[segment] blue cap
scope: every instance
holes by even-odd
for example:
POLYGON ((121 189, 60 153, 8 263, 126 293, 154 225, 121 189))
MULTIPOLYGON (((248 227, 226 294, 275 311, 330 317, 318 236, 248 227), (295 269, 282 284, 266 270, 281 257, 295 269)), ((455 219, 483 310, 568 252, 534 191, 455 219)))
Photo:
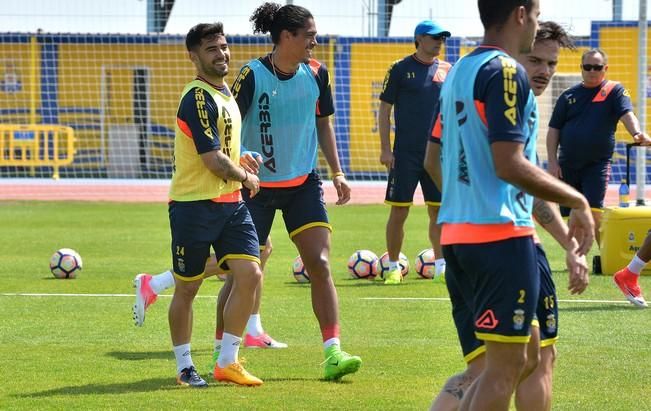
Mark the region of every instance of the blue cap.
POLYGON ((421 35, 440 36, 451 37, 451 32, 444 30, 441 26, 434 22, 430 20, 424 20, 417 25, 414 32, 414 35, 421 35))

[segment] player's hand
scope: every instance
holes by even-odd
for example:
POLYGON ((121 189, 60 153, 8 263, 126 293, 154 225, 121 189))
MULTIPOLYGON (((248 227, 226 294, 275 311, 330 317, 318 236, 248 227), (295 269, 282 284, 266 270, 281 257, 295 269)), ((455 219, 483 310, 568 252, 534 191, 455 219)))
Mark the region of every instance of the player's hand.
POLYGON ((333 184, 337 192, 338 198, 336 205, 342 205, 347 203, 350 199, 351 189, 344 175, 338 175, 333 178, 333 184))
POLYGON ((260 183, 259 179, 257 175, 251 173, 247 173, 247 177, 245 181, 242 182, 242 185, 250 190, 250 197, 252 198, 259 192, 260 188, 260 183))
POLYGON ((393 169, 394 163, 394 157, 393 153, 389 150, 383 150, 381 151, 380 160, 381 164, 382 164, 389 170, 393 169))
MULTIPOLYGON (((566 264, 568 271, 568 290, 573 294, 581 294, 587 287, 589 283, 589 270, 586 258, 586 256, 577 254, 577 248, 575 247, 566 251, 566 264)), ((578 243, 572 242, 576 245, 578 243)))
POLYGON ((547 169, 548 173, 557 178, 561 179, 562 177, 562 173, 559 165, 557 161, 558 160, 551 160, 551 158, 548 162, 547 169))
POLYGON ((258 174, 259 170, 259 166, 262 162, 262 157, 259 153, 251 151, 244 151, 240 157, 240 166, 244 168, 248 173, 258 174))
POLYGON ((643 132, 633 137, 634 142, 640 144, 640 145, 645 146, 651 145, 651 138, 647 133, 643 132))
POLYGON ((574 237, 578 243, 578 247, 576 251, 577 255, 584 255, 588 253, 595 238, 594 229, 595 225, 591 211, 584 199, 584 205, 580 208, 576 208, 572 209, 570 215, 568 223, 569 232, 568 233, 568 241, 572 241, 572 237, 574 237))

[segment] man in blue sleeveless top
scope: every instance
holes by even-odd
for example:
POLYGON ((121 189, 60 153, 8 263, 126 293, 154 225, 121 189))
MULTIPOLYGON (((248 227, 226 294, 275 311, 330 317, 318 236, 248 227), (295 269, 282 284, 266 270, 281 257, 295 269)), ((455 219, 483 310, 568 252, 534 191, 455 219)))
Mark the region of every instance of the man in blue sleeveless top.
POLYGON ((462 402, 461 408, 507 410, 514 390, 526 364, 526 348, 530 338, 530 327, 537 305, 540 287, 540 277, 536 263, 536 248, 533 241, 534 228, 531 216, 532 194, 543 199, 564 203, 574 210, 568 236, 576 234, 579 242, 577 254, 586 254, 593 240, 593 223, 587 202, 577 191, 555 179, 536 167, 535 147, 538 115, 534 96, 530 89, 524 69, 510 55, 530 52, 536 29, 539 5, 537 0, 479 0, 479 12, 485 31, 484 43, 480 47, 458 62, 448 75, 441 94, 442 157, 442 203, 438 221, 443 224, 441 241, 447 266, 446 276, 459 292, 450 294, 454 313, 457 306, 472 306, 475 335, 486 344, 485 367, 462 402))
POLYGON ((233 91, 243 117, 242 142, 247 149, 261 154, 260 173, 261 189, 257 196, 251 197, 243 190, 243 195, 252 216, 262 248, 271 230, 276 210, 281 210, 288 234, 297 247, 310 277, 313 310, 319 322, 326 357, 324 374, 325 380, 338 380, 344 375, 356 372, 361 365, 362 360, 341 350, 339 336, 338 300, 329 265, 330 237, 331 230, 323 198, 320 178, 316 171, 317 149, 319 145, 332 172, 333 182, 338 194, 337 204, 344 204, 350 200, 350 189, 340 165, 330 118, 334 112, 329 75, 324 65, 312 58, 313 48, 317 45, 316 28, 312 14, 305 8, 294 5, 281 6, 275 3, 265 3, 255 10, 251 18, 256 33, 270 33, 274 48, 268 56, 248 62, 241 70, 233 86, 233 91))
POLYGON ((434 112, 438 110, 438 103, 441 86, 451 66, 448 62, 438 59, 445 40, 452 34, 430 20, 424 20, 417 25, 414 32, 416 52, 393 63, 386 74, 380 100, 378 123, 381 145, 380 161, 389 171, 385 201, 391 208, 386 227, 386 241, 389 260, 389 271, 384 275, 386 284, 397 284, 401 282, 402 276, 398 261, 404 237, 404 225, 410 210, 416 186, 420 183, 430 219, 429 230, 429 238, 436 257, 435 264, 435 278, 440 277, 446 268, 440 245, 440 226, 436 223, 440 201, 440 193, 423 167, 423 162, 428 133, 432 125, 434 112), (391 113, 393 107, 395 126, 395 137, 393 151, 390 143, 391 113))
MULTIPOLYGON (((546 411, 551 410, 553 369, 556 355, 555 345, 558 338, 558 308, 555 287, 548 261, 541 244, 536 241, 537 255, 537 263, 541 281, 537 308, 527 352, 527 364, 516 389, 515 402, 517 410, 546 411)), ((454 321, 457 326, 461 348, 467 367, 464 371, 449 378, 432 404, 431 411, 456 411, 462 399, 485 366, 485 344, 475 336, 472 311, 471 307, 457 304, 454 313, 454 321)), ((518 56, 518 61, 525 67, 533 93, 538 96, 544 92, 555 73, 561 48, 574 49, 574 45, 565 30, 555 22, 540 22, 532 51, 518 56)), ((585 255, 577 255, 576 250, 578 245, 575 239, 567 237, 568 229, 561 217, 557 206, 536 198, 534 202, 533 215, 537 220, 558 242, 566 251, 566 261, 569 280, 568 287, 572 293, 582 293, 589 283, 588 270, 585 255)), ((434 174, 440 155, 440 130, 433 130, 437 132, 431 136, 425 163, 428 172, 434 174)), ((452 280, 447 284, 451 294, 456 293, 459 286, 452 280)), ((441 183, 437 178, 437 186, 441 183)))

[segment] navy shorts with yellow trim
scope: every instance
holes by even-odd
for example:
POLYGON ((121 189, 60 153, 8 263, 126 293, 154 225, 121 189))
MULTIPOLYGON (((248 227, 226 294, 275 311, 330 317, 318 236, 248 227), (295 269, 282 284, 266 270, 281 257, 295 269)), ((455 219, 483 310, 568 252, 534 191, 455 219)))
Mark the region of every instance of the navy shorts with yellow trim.
POLYGON ((548 260, 544 251, 540 244, 536 244, 538 273, 540 274, 540 292, 536 314, 540 328, 540 338, 542 347, 554 344, 558 337, 558 311, 556 290, 548 260))
POLYGON ((537 306, 540 288, 540 277, 538 273, 536 248, 531 236, 506 239, 490 243, 445 245, 443 250, 446 261, 446 279, 454 284, 450 293, 454 313, 457 305, 462 304, 472 309, 472 319, 475 335, 478 339, 498 342, 525 343, 529 342, 530 328, 537 306))
POLYGON ((173 263, 173 269, 176 277, 185 280, 201 279, 212 247, 222 270, 229 271, 228 260, 233 258, 250 260, 259 262, 259 248, 258 239, 252 219, 244 202, 230 203, 218 203, 208 200, 182 202, 172 201, 169 205, 169 215, 172 238, 171 244, 173 263))
POLYGON ((412 204, 415 191, 419 182, 425 202, 429 205, 440 205, 441 195, 435 184, 426 171, 423 166, 424 156, 424 152, 394 152, 394 166, 389 173, 385 198, 385 203, 390 205, 403 206, 408 206, 412 204))
MULTIPOLYGON (((540 290, 536 313, 540 329, 540 342, 541 348, 555 343, 557 338, 558 311, 555 287, 546 254, 540 244, 536 244, 537 266, 541 281, 540 290)), ((476 338, 472 308, 465 301, 459 285, 455 276, 446 274, 446 282, 450 296, 453 301, 453 316, 464 359, 468 363, 486 351, 484 342, 476 338)), ((449 268, 445 269, 449 273, 449 268)))
POLYGON ((286 188, 261 188, 257 195, 251 198, 249 190, 243 189, 242 194, 253 220, 258 236, 260 247, 265 245, 273 224, 276 210, 281 210, 287 231, 291 239, 305 229, 316 226, 321 226, 331 229, 324 200, 321 180, 316 171, 311 171, 304 183, 299 186, 286 188))
MULTIPOLYGON (((610 160, 603 160, 578 169, 574 169, 569 167, 561 166, 562 180, 584 195, 591 208, 596 209, 601 209, 604 205, 604 200, 607 190, 611 168, 610 160)), ((570 209, 566 207, 560 206, 561 214, 566 217, 569 216, 570 209)))
POLYGON ((466 300, 466 293, 463 292, 461 287, 457 282, 457 276, 452 275, 450 271, 451 267, 446 266, 446 284, 452 304, 452 314, 465 362, 469 363, 474 359, 485 352, 485 346, 483 341, 478 339, 475 335, 475 330, 473 318, 472 300, 466 300))

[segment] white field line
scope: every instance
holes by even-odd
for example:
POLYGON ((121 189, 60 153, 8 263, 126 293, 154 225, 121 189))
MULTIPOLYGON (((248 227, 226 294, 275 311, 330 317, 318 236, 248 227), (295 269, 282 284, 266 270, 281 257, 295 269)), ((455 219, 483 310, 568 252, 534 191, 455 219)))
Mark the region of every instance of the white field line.
MULTIPOLYGON (((437 301, 450 302, 449 298, 437 297, 432 298, 422 297, 362 297, 361 300, 393 301, 437 301)), ((591 300, 569 299, 559 299, 558 302, 569 303, 592 303, 615 304, 631 304, 627 301, 623 300, 591 300)))
MULTIPOLYGON (((135 294, 85 294, 79 293, 75 294, 71 293, 0 293, 0 296, 11 297, 95 297, 116 298, 120 298, 124 297, 133 298, 135 294)), ((376 301, 426 301, 449 302, 449 298, 439 297, 434 297, 430 298, 426 297, 363 297, 359 300, 376 301)), ((591 300, 569 299, 560 299, 559 302, 566 303, 590 303, 613 304, 629 304, 629 302, 624 300, 591 300)), ((199 295, 195 298, 217 298, 213 295, 199 295)), ((167 295, 163 294, 158 297, 172 297, 172 295, 167 295)))

